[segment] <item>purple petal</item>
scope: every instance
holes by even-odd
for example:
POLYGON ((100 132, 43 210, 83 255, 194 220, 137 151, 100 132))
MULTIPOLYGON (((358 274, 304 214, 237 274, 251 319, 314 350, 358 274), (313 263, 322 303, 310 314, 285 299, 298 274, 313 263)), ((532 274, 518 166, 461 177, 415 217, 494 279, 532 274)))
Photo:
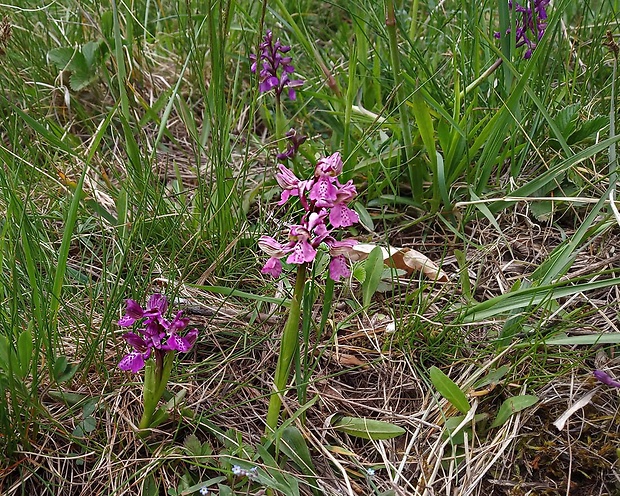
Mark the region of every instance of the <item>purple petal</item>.
POLYGON ((140 336, 132 332, 129 332, 122 335, 123 339, 131 346, 136 350, 142 352, 142 353, 146 351, 148 347, 147 342, 140 336))
POLYGON ((358 242, 356 240, 349 238, 339 241, 332 238, 325 241, 329 248, 330 256, 335 257, 350 253, 353 246, 355 246, 358 242))
POLYGON ((337 203, 347 203, 353 199, 357 195, 357 191, 351 179, 343 185, 336 180, 336 183, 338 187, 337 196, 337 203))
POLYGON ((198 329, 194 329, 189 332, 184 337, 174 333, 171 334, 166 343, 162 348, 164 350, 175 350, 181 352, 186 352, 190 350, 195 342, 198 334, 198 329))
POLYGON ((261 92, 267 92, 280 84, 280 82, 279 78, 275 76, 271 76, 260 83, 259 88, 261 92))
POLYGON ((348 278, 351 273, 350 269, 344 256, 340 255, 331 259, 329 266, 329 275, 332 280, 338 281, 342 278, 348 278))
POLYGON ((281 262, 278 258, 272 257, 267 260, 264 266, 261 270, 261 273, 270 275, 275 278, 279 277, 282 271, 282 266, 281 262))
POLYGON ((121 370, 130 371, 136 373, 143 368, 145 363, 143 354, 138 352, 132 352, 127 355, 119 362, 118 366, 121 370))
POLYGON ((145 312, 139 304, 135 300, 131 299, 126 299, 126 312, 124 316, 118 321, 118 325, 122 327, 128 327, 132 325, 139 319, 144 317, 145 312))
POLYGON ((329 217, 331 225, 336 228, 341 227, 347 227, 351 226, 359 221, 359 217, 357 213, 343 204, 335 204, 331 209, 329 217))
POLYGON ((168 303, 167 299, 164 295, 160 294, 153 294, 150 298, 148 304, 148 310, 153 310, 159 312, 159 314, 165 314, 168 308, 168 303))
POLYGON ((292 264, 302 264, 306 262, 312 262, 316 256, 316 251, 308 241, 307 239, 301 239, 293 246, 293 252, 289 255, 287 259, 287 263, 292 264))
POLYGON ((266 253, 271 257, 280 258, 284 256, 290 251, 283 245, 273 238, 269 236, 264 235, 259 238, 258 243, 260 249, 266 253))
POLYGON ((277 205, 283 205, 287 202, 289 198, 295 196, 299 196, 299 193, 297 189, 286 190, 286 189, 282 191, 280 200, 277 205))
POLYGON ((282 164, 278 164, 278 168, 279 172, 276 173, 276 179, 280 187, 286 190, 290 190, 297 189, 299 185, 300 181, 294 173, 294 172, 289 169, 282 164))
POLYGON ((315 170, 315 175, 319 176, 322 175, 326 175, 337 176, 342 172, 343 166, 341 155, 339 152, 336 152, 330 156, 320 159, 317 163, 315 170))
POLYGON ((136 321, 137 319, 134 318, 128 315, 124 315, 120 320, 119 318, 118 325, 121 327, 129 327, 133 325, 136 321))
POLYGON ((326 207, 331 208, 336 200, 337 198, 337 188, 333 185, 334 178, 327 176, 321 176, 315 182, 310 191, 309 196, 310 200, 316 201, 315 205, 320 208, 326 207))
POLYGON ((182 318, 183 311, 179 311, 174 318, 170 324, 165 328, 172 332, 183 330, 187 326, 189 322, 189 318, 182 318))
POLYGON ((608 374, 601 370, 594 370, 593 373, 594 377, 602 383, 615 388, 620 388, 620 381, 615 380, 608 374))

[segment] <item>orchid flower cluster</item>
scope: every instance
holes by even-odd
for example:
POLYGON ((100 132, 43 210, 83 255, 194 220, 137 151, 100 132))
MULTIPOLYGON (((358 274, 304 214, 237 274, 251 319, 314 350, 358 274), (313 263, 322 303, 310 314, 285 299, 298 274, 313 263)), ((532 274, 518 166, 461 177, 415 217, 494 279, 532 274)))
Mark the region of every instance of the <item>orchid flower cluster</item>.
POLYGON ((342 185, 337 177, 342 171, 342 159, 339 152, 330 156, 320 159, 316 165, 313 178, 301 180, 290 170, 280 163, 276 179, 283 191, 278 205, 284 205, 290 198, 298 197, 304 211, 300 224, 292 224, 289 229, 288 243, 282 244, 270 236, 261 236, 257 245, 270 256, 262 270, 262 274, 268 274, 277 277, 282 273, 282 258, 286 257, 286 263, 299 265, 312 262, 316 258, 318 245, 325 244, 329 250, 331 261, 329 265, 329 277, 335 281, 352 274, 345 256, 358 241, 349 238, 338 241, 332 234, 336 229, 351 226, 360 220, 355 211, 346 206, 358 194, 351 180, 342 185))
POLYGON ((263 41, 259 46, 260 54, 251 54, 250 58, 252 62, 251 69, 252 73, 257 73, 259 62, 261 65, 261 69, 259 73, 260 83, 259 88, 260 92, 264 93, 273 89, 278 100, 285 89, 288 89, 288 96, 293 101, 296 97, 295 88, 299 87, 303 85, 303 80, 297 79, 291 80, 289 76, 295 69, 291 63, 292 58, 286 55, 290 50, 291 46, 283 45, 278 38, 274 43, 272 30, 267 30, 263 41))
POLYGON ((146 361, 153 355, 157 362, 162 362, 165 354, 172 351, 186 352, 191 349, 197 338, 198 330, 194 328, 184 336, 178 334, 189 324, 189 319, 182 317, 182 310, 170 321, 164 318, 169 305, 165 296, 160 294, 153 294, 149 300, 145 310, 135 301, 128 298, 126 313, 118 322, 119 327, 131 327, 138 321, 144 319, 144 327, 137 330, 138 333, 128 332, 123 335, 124 340, 135 350, 125 356, 118 365, 120 369, 136 373, 144 367, 146 361))
POLYGON ((131 327, 140 322, 143 327, 138 328, 135 332, 130 331, 125 333, 122 338, 134 349, 124 357, 118 365, 120 369, 136 373, 145 367, 143 391, 143 402, 144 410, 139 426, 141 435, 146 434, 148 428, 156 426, 168 417, 168 413, 165 409, 157 407, 169 380, 174 361, 175 351, 186 352, 190 350, 196 341, 198 334, 198 329, 189 330, 184 336, 180 334, 188 325, 189 319, 182 317, 182 311, 178 312, 171 321, 165 318, 169 303, 165 296, 160 294, 155 294, 150 297, 145 310, 135 301, 128 298, 126 312, 118 322, 119 326, 124 328, 131 327))
MULTIPOLYGON (((516 47, 527 45, 527 49, 524 55, 524 59, 529 59, 538 42, 543 37, 546 27, 547 13, 546 8, 551 0, 525 0, 528 6, 523 6, 516 1, 509 1, 509 8, 515 12, 522 14, 516 20, 516 30, 515 34, 516 40, 516 47)), ((501 36, 501 33, 495 31, 494 35, 498 40, 501 36)), ((510 34, 511 30, 507 29, 506 35, 510 34)))

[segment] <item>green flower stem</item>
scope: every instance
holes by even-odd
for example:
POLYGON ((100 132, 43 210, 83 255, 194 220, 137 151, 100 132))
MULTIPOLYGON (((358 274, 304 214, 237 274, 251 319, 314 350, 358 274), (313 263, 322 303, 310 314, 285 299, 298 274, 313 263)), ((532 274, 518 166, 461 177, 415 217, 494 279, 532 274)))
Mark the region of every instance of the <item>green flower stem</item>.
POLYGON ((151 425, 153 415, 161 398, 169 380, 174 360, 174 352, 170 351, 162 356, 157 349, 155 359, 148 360, 145 369, 145 373, 143 393, 144 411, 138 428, 142 431, 148 429, 151 425))
POLYGON ((413 0, 412 5, 410 12, 411 24, 410 23, 409 36, 410 40, 414 40, 417 32, 417 20, 419 4, 419 0, 413 0))
POLYGON ((410 172, 410 178, 414 199, 421 201, 423 194, 423 181, 422 172, 419 165, 415 167, 411 162, 414 155, 411 131, 412 124, 410 122, 406 106, 406 96, 404 82, 402 75, 400 63, 400 56, 398 44, 396 20, 393 0, 385 0, 386 28, 389 39, 389 46, 394 82, 396 86, 396 99, 399 111, 402 138, 404 143, 405 153, 405 160, 410 172))
POLYGON ((284 152, 286 148, 286 145, 284 137, 285 135, 286 119, 283 112, 281 100, 281 96, 276 96, 275 101, 275 134, 278 146, 278 152, 284 152))
POLYGON ((271 394, 266 423, 266 435, 276 430, 279 418, 282 401, 280 396, 283 392, 288 382, 290 366, 296 350, 299 345, 299 328, 301 313, 301 303, 303 298, 306 276, 306 264, 302 264, 298 266, 295 287, 289 311, 289 315, 282 336, 280 346, 280 351, 274 377, 274 392, 271 394))

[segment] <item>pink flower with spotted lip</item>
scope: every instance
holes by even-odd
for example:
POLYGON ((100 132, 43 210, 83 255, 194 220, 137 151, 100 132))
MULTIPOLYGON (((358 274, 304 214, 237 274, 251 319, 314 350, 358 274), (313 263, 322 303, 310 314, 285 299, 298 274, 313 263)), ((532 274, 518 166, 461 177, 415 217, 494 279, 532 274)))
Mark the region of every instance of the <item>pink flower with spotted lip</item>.
POLYGON ((336 177, 342 172, 343 164, 341 155, 337 152, 320 160, 316 164, 313 177, 307 180, 300 180, 293 171, 279 163, 275 179, 283 190, 279 206, 294 197, 298 198, 304 210, 300 223, 289 227, 288 243, 282 244, 270 236, 261 236, 258 242, 259 247, 270 256, 260 272, 277 277, 282 273, 281 259, 286 257, 286 263, 299 265, 313 262, 317 255, 317 249, 323 242, 328 246, 331 258, 329 269, 330 278, 337 280, 350 275, 347 256, 357 241, 348 238, 338 242, 332 233, 335 229, 349 227, 360 221, 358 214, 347 205, 357 194, 356 188, 351 180, 342 185, 336 177))
POLYGON ((343 204, 339 203, 334 205, 331 209, 329 217, 331 223, 335 228, 342 227, 348 227, 353 225, 359 221, 359 217, 357 213, 343 204))

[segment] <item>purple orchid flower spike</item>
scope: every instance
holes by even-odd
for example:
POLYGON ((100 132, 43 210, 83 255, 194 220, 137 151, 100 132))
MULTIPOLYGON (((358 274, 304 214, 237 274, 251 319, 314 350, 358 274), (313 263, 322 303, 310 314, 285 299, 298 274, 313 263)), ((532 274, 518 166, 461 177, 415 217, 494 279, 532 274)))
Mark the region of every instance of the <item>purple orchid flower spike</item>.
POLYGON ((144 367, 146 361, 154 354, 160 361, 168 351, 175 351, 186 352, 190 350, 197 339, 198 329, 193 329, 184 336, 178 334, 188 326, 189 319, 181 317, 183 312, 178 312, 171 321, 166 320, 164 316, 169 306, 168 301, 164 295, 154 293, 149 300, 145 310, 135 301, 128 298, 126 313, 117 323, 122 327, 129 327, 142 320, 144 327, 138 329, 134 332, 128 332, 123 335, 123 339, 134 349, 119 362, 119 369, 136 373, 144 367))
MULTIPOLYGON (((518 15, 515 21, 515 31, 516 47, 528 46, 522 58, 529 59, 532 55, 533 51, 543 36, 547 26, 546 22, 548 17, 547 10, 550 0, 525 0, 526 4, 525 7, 516 1, 508 1, 509 8, 518 15)), ((498 40, 501 36, 501 33, 495 31, 494 35, 498 40)), ((505 34, 510 35, 511 31, 509 28, 505 34)))
POLYGON ((342 171, 343 165, 341 155, 337 152, 332 155, 319 160, 315 167, 313 177, 307 180, 301 180, 290 170, 280 163, 275 178, 283 190, 278 205, 283 205, 292 198, 297 197, 304 211, 300 223, 289 226, 288 243, 282 244, 270 236, 261 236, 258 242, 259 247, 270 256, 260 272, 279 278, 282 271, 281 259, 287 256, 286 263, 299 265, 313 262, 317 256, 319 245, 326 244, 330 254, 329 277, 336 281, 350 276, 349 262, 346 256, 358 241, 348 238, 338 242, 333 234, 336 229, 350 227, 359 221, 359 215, 347 206, 355 197, 357 193, 352 181, 342 184, 338 181, 338 176, 342 171))
POLYGON ((283 55, 290 51, 291 46, 283 45, 279 39, 273 41, 273 33, 268 29, 262 42, 259 46, 259 54, 250 54, 251 66, 251 71, 255 74, 259 70, 259 91, 263 93, 274 90, 277 98, 280 98, 282 93, 286 90, 288 95, 291 100, 295 100, 296 96, 295 88, 299 88, 303 85, 304 81, 300 79, 290 79, 289 75, 293 73, 295 69, 291 63, 292 57, 283 55), (259 69, 259 62, 261 66, 260 72, 259 69))

